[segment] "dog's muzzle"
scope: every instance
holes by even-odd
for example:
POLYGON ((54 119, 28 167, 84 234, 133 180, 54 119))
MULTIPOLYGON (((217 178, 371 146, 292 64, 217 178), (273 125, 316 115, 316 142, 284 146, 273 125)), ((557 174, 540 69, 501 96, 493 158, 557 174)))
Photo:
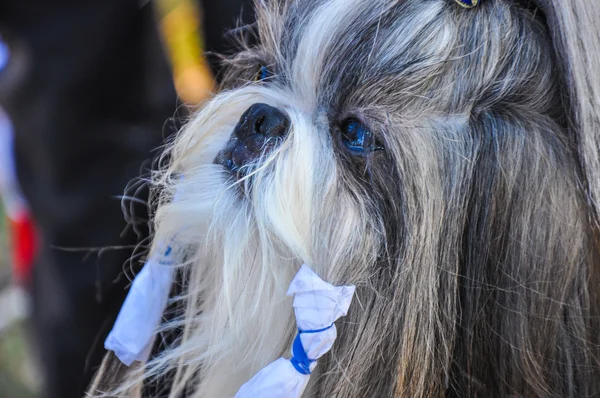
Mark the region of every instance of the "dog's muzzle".
POLYGON ((278 145, 282 142, 289 130, 290 122, 287 116, 277 108, 261 103, 256 103, 244 112, 234 130, 229 141, 224 149, 219 152, 214 161, 215 164, 219 164, 233 172, 239 177, 245 174, 244 167, 273 150, 278 145))

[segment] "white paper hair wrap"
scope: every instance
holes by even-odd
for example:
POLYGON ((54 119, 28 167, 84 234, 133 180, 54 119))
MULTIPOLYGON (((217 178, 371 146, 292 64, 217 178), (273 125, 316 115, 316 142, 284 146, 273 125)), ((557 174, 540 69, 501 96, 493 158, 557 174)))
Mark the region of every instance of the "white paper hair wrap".
POLYGON ((152 348, 154 334, 159 324, 168 299, 173 279, 173 271, 171 255, 171 247, 161 250, 155 250, 156 255, 149 258, 141 271, 135 278, 115 323, 105 342, 105 348, 114 352, 122 363, 129 366, 135 361, 145 362, 149 357, 152 348))
POLYGON ((346 315, 355 291, 355 286, 346 286, 336 287, 322 280, 307 266, 303 265, 291 283, 286 295, 295 297, 293 303, 298 330, 298 334, 291 349, 292 358, 288 359, 280 358, 259 371, 253 378, 241 387, 235 398, 300 398, 307 385, 312 371, 315 367, 318 359, 330 350, 337 336, 337 332, 334 322, 341 317, 346 315))

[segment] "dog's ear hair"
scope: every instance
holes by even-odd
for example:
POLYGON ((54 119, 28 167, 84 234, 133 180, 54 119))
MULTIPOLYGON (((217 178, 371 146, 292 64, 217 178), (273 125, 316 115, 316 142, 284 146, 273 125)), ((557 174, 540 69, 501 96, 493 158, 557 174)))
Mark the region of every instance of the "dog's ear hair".
POLYGON ((589 203, 593 211, 596 226, 600 226, 600 26, 597 22, 600 18, 600 2, 585 0, 535 0, 539 8, 545 15, 554 47, 556 61, 559 67, 562 78, 563 105, 569 118, 566 122, 577 141, 582 172, 589 203))
MULTIPOLYGON (((117 389, 125 380, 131 369, 121 363, 114 353, 109 351, 106 354, 92 381, 89 386, 85 396, 91 398, 96 397, 111 398, 118 395, 111 395, 113 391, 117 389)), ((139 389, 142 386, 136 386, 135 388, 128 391, 130 397, 139 397, 141 392, 139 389)), ((138 366, 137 364, 133 366, 138 366)))

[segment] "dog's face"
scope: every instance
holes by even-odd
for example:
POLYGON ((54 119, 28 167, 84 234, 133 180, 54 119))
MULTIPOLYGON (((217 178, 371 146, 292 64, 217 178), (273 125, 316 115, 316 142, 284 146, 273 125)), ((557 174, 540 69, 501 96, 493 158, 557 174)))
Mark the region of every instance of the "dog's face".
MULTIPOLYGON (((299 266, 306 262, 331 283, 357 283, 360 308, 351 308, 347 325, 342 325, 336 353, 326 369, 343 369, 346 378, 356 377, 356 384, 339 382, 335 377, 321 379, 321 391, 337 391, 342 396, 386 396, 396 390, 416 394, 436 393, 465 374, 462 365, 481 373, 468 380, 482 380, 496 373, 493 362, 478 362, 499 347, 533 343, 520 334, 532 325, 517 316, 545 303, 542 296, 523 290, 521 300, 507 299, 512 289, 524 289, 531 279, 566 278, 564 264, 582 259, 586 239, 583 195, 578 194, 576 157, 570 137, 565 136, 557 74, 544 21, 532 10, 511 1, 490 1, 468 11, 450 1, 289 0, 257 2, 258 43, 233 56, 221 90, 189 123, 174 143, 168 176, 174 175, 175 201, 161 205, 156 217, 158 240, 177 236, 182 247, 195 247, 190 286, 195 302, 185 313, 193 338, 180 355, 194 353, 192 362, 204 369, 203 396, 224 396, 224 384, 234 390, 260 368, 285 352, 293 335, 293 317, 284 290, 299 266), (223 382, 234 373, 239 377, 233 382, 223 382), (361 365, 351 365, 354 356, 360 357, 361 365), (463 325, 470 333, 456 333, 463 325)), ((569 293, 546 284, 533 288, 564 302, 569 293)))
MULTIPOLYGON (((192 121, 178 142, 174 156, 184 174, 201 166, 205 173, 219 176, 224 193, 210 185, 209 191, 227 196, 228 203, 216 201, 218 208, 232 218, 234 213, 259 222, 262 233, 275 239, 300 261, 349 270, 349 263, 368 269, 377 259, 397 262, 407 238, 417 238, 426 220, 439 220, 449 207, 463 202, 474 170, 473 156, 478 147, 520 138, 491 135, 487 124, 497 112, 492 123, 522 123, 510 112, 533 101, 542 112, 557 104, 551 71, 543 60, 542 26, 519 19, 527 13, 500 6, 488 9, 487 25, 474 24, 475 14, 442 0, 425 2, 401 1, 328 0, 314 1, 258 2, 258 44, 233 57, 220 94, 192 121), (510 31, 526 30, 534 42, 525 48, 510 31), (504 59, 508 52, 514 60, 504 59)), ((509 150, 515 143, 505 142, 509 150)))

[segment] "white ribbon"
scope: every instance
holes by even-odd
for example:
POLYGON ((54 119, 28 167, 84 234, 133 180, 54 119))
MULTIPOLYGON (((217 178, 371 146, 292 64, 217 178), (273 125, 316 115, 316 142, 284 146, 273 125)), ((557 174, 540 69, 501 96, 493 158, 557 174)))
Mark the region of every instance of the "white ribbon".
MULTIPOLYGON (((159 242, 154 251, 154 255, 147 260, 139 274, 135 276, 134 280, 111 331, 105 341, 104 345, 106 350, 113 351, 122 363, 129 367, 134 361, 146 362, 150 356, 154 341, 155 333, 161 322, 161 318, 167 304, 174 277, 174 269, 173 248, 163 242, 159 242)), ((178 201, 181 195, 179 191, 174 195, 173 201, 178 201)))
POLYGON ((304 391, 310 378, 310 374, 316 365, 316 360, 322 356, 330 350, 337 336, 337 332, 334 322, 341 317, 346 315, 355 291, 355 286, 346 286, 336 287, 322 280, 307 266, 303 265, 291 283, 286 295, 295 297, 293 304, 299 333, 292 348, 292 358, 288 359, 280 358, 259 371, 253 378, 241 387, 235 398, 300 398, 304 391))
POLYGON ((154 334, 159 325, 167 303, 173 280, 173 262, 170 258, 171 248, 165 250, 155 250, 158 254, 148 260, 141 271, 135 278, 115 323, 105 342, 105 348, 114 352, 122 363, 129 366, 135 361, 145 362, 149 358, 154 340, 154 334))

